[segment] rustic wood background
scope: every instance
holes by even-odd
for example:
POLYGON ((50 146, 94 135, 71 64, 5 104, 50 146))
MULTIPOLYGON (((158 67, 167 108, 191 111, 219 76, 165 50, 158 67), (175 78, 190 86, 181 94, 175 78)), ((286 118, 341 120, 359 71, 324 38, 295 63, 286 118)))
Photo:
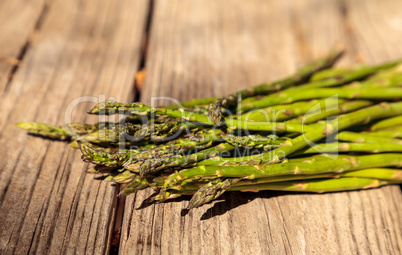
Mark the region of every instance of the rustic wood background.
MULTIPOLYGON (((374 63, 402 57, 402 0, 335 0, 271 1, 139 0, 0 0, 0 175, 0 254, 58 254, 62 253, 93 254, 115 253, 126 254, 357 254, 402 254, 402 199, 400 187, 392 186, 373 190, 317 195, 293 194, 277 192, 243 193, 228 193, 223 196, 227 200, 206 205, 183 214, 188 201, 182 200, 149 206, 140 210, 136 210, 151 191, 145 191, 125 198, 117 197, 118 187, 95 179, 83 171, 89 166, 80 160, 80 153, 70 148, 64 143, 45 140, 30 136, 15 127, 18 121, 35 121, 63 125, 67 106, 81 96, 114 97, 125 103, 138 99, 149 104, 151 96, 168 96, 181 100, 210 96, 221 96, 242 88, 287 75, 309 60, 325 53, 337 43, 343 43, 348 50, 340 65, 363 61, 374 63), (141 91, 135 86, 134 77, 144 67, 146 71, 146 79, 141 91)), ((73 121, 94 121, 84 114, 91 104, 81 104, 73 112, 73 121)))

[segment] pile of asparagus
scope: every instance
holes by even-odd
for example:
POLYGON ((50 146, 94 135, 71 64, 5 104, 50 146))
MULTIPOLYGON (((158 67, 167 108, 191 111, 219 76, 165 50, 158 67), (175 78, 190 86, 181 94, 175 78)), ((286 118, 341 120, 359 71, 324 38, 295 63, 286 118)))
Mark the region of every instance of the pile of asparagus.
POLYGON ((120 122, 100 122, 95 124, 75 123, 60 127, 40 123, 22 122, 17 125, 34 134, 54 139, 71 141, 71 146, 81 150, 83 160, 95 164, 88 172, 103 175, 107 181, 124 184, 121 194, 127 195, 149 187, 156 191, 149 201, 163 201, 185 195, 193 195, 187 208, 194 208, 217 198, 226 191, 254 191, 267 190, 317 192, 329 192, 372 188, 384 185, 402 183, 402 65, 402 61, 394 61, 373 66, 361 65, 345 68, 332 67, 343 51, 335 49, 323 58, 312 61, 287 78, 243 90, 222 98, 209 98, 197 99, 166 107, 152 107, 137 103, 122 103, 107 101, 97 105, 88 113, 96 115, 111 115, 120 114, 120 122))

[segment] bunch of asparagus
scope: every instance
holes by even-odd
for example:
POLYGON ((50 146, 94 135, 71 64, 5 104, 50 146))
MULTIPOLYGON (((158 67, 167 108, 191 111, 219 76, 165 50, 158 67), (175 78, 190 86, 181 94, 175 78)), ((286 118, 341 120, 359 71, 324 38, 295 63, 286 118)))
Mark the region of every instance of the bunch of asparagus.
POLYGON ((402 183, 402 64, 400 60, 373 66, 361 65, 345 68, 332 67, 343 51, 335 49, 323 58, 312 61, 287 78, 243 90, 222 98, 209 98, 197 99, 166 107, 152 107, 137 103, 122 103, 107 101, 97 105, 88 113, 96 115, 122 115, 121 122, 101 122, 94 124, 75 123, 57 127, 40 123, 22 122, 17 125, 37 135, 55 139, 71 141, 71 146, 81 150, 83 160, 96 165, 87 172, 103 175, 107 181, 124 184, 121 194, 127 195, 149 187, 156 191, 149 201, 163 201, 185 195, 193 195, 187 208, 194 208, 217 198, 226 191, 254 191, 267 190, 317 192, 329 192, 372 188, 384 185, 402 183))

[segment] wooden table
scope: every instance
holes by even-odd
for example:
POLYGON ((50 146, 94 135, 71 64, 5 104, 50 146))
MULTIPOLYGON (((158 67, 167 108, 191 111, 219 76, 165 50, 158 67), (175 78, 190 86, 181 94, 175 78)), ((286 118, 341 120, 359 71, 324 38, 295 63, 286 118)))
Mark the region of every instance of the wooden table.
MULTIPOLYGON (((394 186, 371 190, 318 195, 294 194, 275 192, 245 193, 226 193, 223 201, 206 205, 181 215, 188 202, 183 200, 149 206, 140 210, 135 210, 151 192, 147 191, 125 197, 117 197, 118 187, 95 179, 83 171, 89 166, 80 160, 80 153, 64 143, 40 139, 30 136, 15 127, 18 121, 34 121, 63 125, 67 107, 81 96, 112 97, 127 103, 136 99, 149 103, 152 96, 168 96, 181 100, 210 96, 221 96, 242 88, 285 76, 310 59, 321 56, 337 43, 346 44, 347 52, 340 65, 364 61, 374 63, 402 57, 402 1, 376 0, 333 0, 273 1, 137 0, 67 0, 1 0, 0 5, 0 154, 0 254, 42 254, 79 253, 100 254, 118 250, 121 254, 176 254, 402 254, 402 199, 400 187, 394 186), (146 67, 146 79, 140 94, 135 87, 135 73, 146 67)), ((84 113, 92 104, 83 102, 73 112, 73 121, 94 121, 84 113)))

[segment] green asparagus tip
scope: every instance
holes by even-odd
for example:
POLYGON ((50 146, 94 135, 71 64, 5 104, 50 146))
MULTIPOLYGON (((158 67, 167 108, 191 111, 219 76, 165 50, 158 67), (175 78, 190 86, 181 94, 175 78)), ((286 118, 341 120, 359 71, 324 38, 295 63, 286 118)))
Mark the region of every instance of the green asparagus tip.
POLYGON ((69 142, 69 146, 74 149, 79 149, 80 147, 77 141, 74 141, 70 143, 69 142))
POLYGON ((93 107, 90 111, 87 112, 90 114, 96 114, 105 113, 106 111, 110 113, 111 112, 114 110, 117 110, 118 106, 122 105, 114 101, 106 101, 102 103, 99 103, 93 107))
POLYGON ((19 127, 26 130, 30 130, 34 128, 35 128, 36 124, 35 126, 36 123, 32 122, 18 122, 20 123, 15 124, 19 127))

